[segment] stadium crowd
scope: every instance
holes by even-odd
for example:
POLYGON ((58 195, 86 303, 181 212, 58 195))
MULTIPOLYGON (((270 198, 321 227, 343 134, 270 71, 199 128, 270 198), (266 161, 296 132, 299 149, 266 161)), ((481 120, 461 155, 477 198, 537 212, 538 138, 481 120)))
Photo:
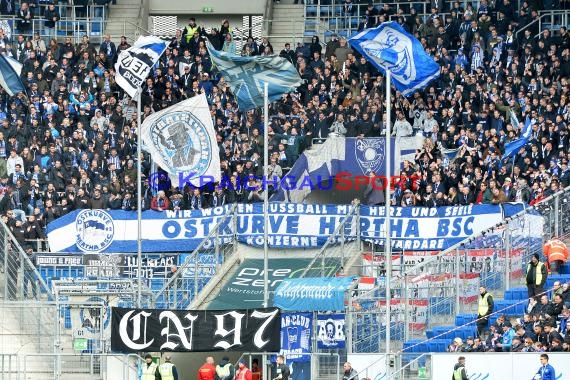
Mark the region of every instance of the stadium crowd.
MULTIPOLYGON (((402 178, 391 200, 393 205, 426 207, 519 201, 535 203, 570 184, 568 121, 568 105, 570 62, 570 36, 564 26, 555 37, 549 30, 526 29, 519 39, 515 33, 538 16, 537 4, 525 0, 519 9, 508 0, 497 1, 494 6, 482 0, 477 9, 454 3, 444 18, 437 7, 422 20, 413 9, 409 17, 393 15, 389 5, 381 9, 369 4, 360 28, 375 26, 392 16, 418 38, 441 67, 441 76, 424 90, 407 99, 394 90, 391 133, 396 136, 424 135, 425 141, 413 160, 402 162, 402 178), (517 139, 527 117, 532 121, 531 141, 512 158, 501 160, 506 144, 517 139), (410 176, 420 176, 416 183, 411 183, 410 176)), ((114 42, 108 34, 99 46, 94 46, 86 35, 76 45, 69 36, 60 41, 30 34, 26 24, 26 2, 16 13, 20 19, 10 40, 0 29, 0 52, 23 63, 22 78, 28 92, 9 97, 3 89, 0 95, 0 215, 29 239, 42 238, 46 224, 75 209, 136 210, 136 200, 136 106, 115 82, 114 64, 119 53, 130 46, 125 36, 114 42)), ((271 105, 270 140, 264 141, 261 109, 241 113, 228 85, 212 65, 205 44, 208 39, 216 49, 236 53, 231 27, 226 19, 219 28, 203 28, 193 17, 185 28, 177 31, 164 55, 143 86, 143 119, 152 113, 204 92, 207 96, 220 148, 221 171, 237 185, 214 189, 171 188, 158 192, 146 182, 153 168, 147 153, 141 157, 144 183, 142 204, 144 209, 195 209, 228 203, 261 201, 262 190, 249 190, 236 184, 244 184, 248 175, 262 175, 263 145, 269 144, 271 175, 284 176, 304 150, 334 134, 349 137, 385 137, 383 76, 363 57, 356 55, 344 37, 335 36, 325 45, 315 35, 309 43, 274 49, 267 37, 257 41, 250 37, 238 52, 244 55, 279 55, 294 64, 305 84, 271 105)), ((60 18, 50 13, 52 5, 42 14, 46 31, 60 18)), ((350 0, 345 0, 345 15, 350 18, 350 0)))
MULTIPOLYGON (((570 284, 556 281, 551 292, 545 293, 539 296, 530 298, 524 314, 518 318, 511 319, 502 314, 487 328, 480 330, 478 336, 467 337, 465 341, 457 336, 448 348, 448 352, 570 352, 570 284)), ((485 295, 486 289, 482 288, 481 297, 485 295)), ((494 304, 491 300, 490 305, 494 304)))

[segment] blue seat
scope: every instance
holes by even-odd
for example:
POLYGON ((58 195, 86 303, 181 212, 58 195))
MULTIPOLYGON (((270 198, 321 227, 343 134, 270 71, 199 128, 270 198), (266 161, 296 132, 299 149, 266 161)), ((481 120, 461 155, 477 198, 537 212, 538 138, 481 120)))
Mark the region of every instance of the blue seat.
POLYGON ((477 317, 477 315, 475 314, 457 314, 455 318, 455 325, 458 326, 462 326, 466 324, 474 321, 477 317))
POLYGON ((309 17, 313 17, 317 15, 317 6, 313 5, 307 5, 305 9, 305 15, 309 17))
POLYGON ((321 5, 320 10, 320 16, 322 17, 326 17, 330 16, 332 12, 332 8, 331 6, 321 5))

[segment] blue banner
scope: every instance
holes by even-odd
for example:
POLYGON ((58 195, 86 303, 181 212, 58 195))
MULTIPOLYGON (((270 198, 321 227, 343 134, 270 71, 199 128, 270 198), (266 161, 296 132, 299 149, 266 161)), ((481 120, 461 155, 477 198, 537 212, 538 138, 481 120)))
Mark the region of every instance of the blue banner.
POLYGON ((274 300, 274 306, 278 307, 284 310, 317 311, 339 311, 345 309, 344 297, 346 292, 354 280, 354 277, 315 277, 312 278, 286 279, 280 284, 275 293, 274 300))
POLYGON ((208 41, 207 47, 212 61, 227 81, 236 97, 240 110, 244 111, 264 106, 264 84, 268 82, 268 101, 277 101, 283 94, 295 91, 302 81, 295 67, 286 59, 275 55, 267 56, 240 56, 215 50, 208 41))
POLYGON ((312 313, 281 313, 281 347, 280 354, 285 356, 287 362, 306 362, 310 361, 312 326, 312 321, 313 317, 312 313))
POLYGON ((420 42, 413 36, 407 32, 397 22, 384 22, 378 27, 364 30, 351 38, 348 43, 384 74, 388 69, 392 75, 392 82, 395 86, 404 96, 408 96, 426 87, 431 81, 439 76, 439 66, 432 57, 428 55, 420 42))
POLYGON ((322 349, 330 349, 345 348, 346 341, 345 328, 345 314, 319 314, 317 317, 317 348, 322 349))
MULTIPOLYGON (((225 216, 231 212, 232 205, 199 210, 166 211, 160 212, 150 210, 142 213, 142 252, 186 252, 194 250, 210 233, 217 224, 223 220, 218 235, 218 241, 224 243, 236 240, 250 246, 262 247, 264 243, 264 221, 263 204, 237 204, 235 220, 225 216)), ((423 251, 443 250, 501 222, 503 218, 503 208, 498 205, 472 205, 434 208, 412 207, 392 207, 391 225, 392 245, 394 249, 423 251)), ((137 213, 125 211, 86 210, 74 211, 50 223, 47 228, 49 244, 52 252, 119 253, 137 252, 137 213)), ((351 206, 347 205, 319 205, 271 202, 269 206, 269 244, 271 248, 320 248, 346 218, 351 206)), ((349 241, 357 238, 383 245, 385 230, 385 208, 381 206, 361 206, 358 227, 356 217, 345 224, 345 236, 349 241)), ((210 247, 215 243, 213 238, 204 247, 210 247)))
MULTIPOLYGON (((380 176, 386 176, 386 160, 391 163, 390 171, 392 175, 400 173, 398 165, 409 154, 413 155, 409 158, 414 158, 415 152, 423 145, 423 138, 411 137, 391 138, 391 156, 386 158, 384 138, 348 138, 331 136, 322 144, 316 146, 312 149, 304 151, 287 175, 282 181, 282 185, 270 201, 284 201, 302 203, 312 190, 330 190, 334 183, 338 190, 357 190, 361 187, 355 185, 358 176, 367 175, 372 171, 380 176)), ((361 184, 363 190, 365 186, 361 184)))

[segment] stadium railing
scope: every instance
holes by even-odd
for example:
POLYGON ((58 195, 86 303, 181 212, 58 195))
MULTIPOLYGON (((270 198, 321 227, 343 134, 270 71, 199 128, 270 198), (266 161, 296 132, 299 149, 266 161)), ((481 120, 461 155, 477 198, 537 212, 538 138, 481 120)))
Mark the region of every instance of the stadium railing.
POLYGON ((209 234, 199 245, 179 268, 170 276, 165 284, 153 294, 153 305, 157 308, 164 308, 183 309, 187 308, 194 299, 219 270, 234 254, 237 246, 235 237, 229 241, 225 241, 220 238, 221 231, 229 222, 235 227, 237 220, 237 216, 236 211, 238 205, 234 205, 231 211, 221 218, 211 230, 209 234), (212 269, 211 262, 216 262, 216 267, 213 274, 212 269), (208 264, 204 263, 204 258, 207 258, 208 264))
POLYGON ((33 256, 24 251, 7 226, 4 222, 0 222, 0 281, 3 283, 0 291, 0 297, 6 301, 21 301, 30 298, 53 300, 47 284, 41 277, 38 271, 32 261, 33 256))
MULTIPOLYGON (((508 217, 496 225, 446 250, 427 257, 413 266, 397 268, 392 273, 392 283, 390 325, 391 339, 402 342, 411 338, 424 338, 427 330, 439 325, 454 325, 455 316, 476 314, 478 290, 480 285, 486 285, 488 291, 498 298, 510 287, 522 285, 527 264, 532 254, 537 253, 542 256, 543 242, 553 237, 570 237, 570 186, 537 204, 508 217)), ((352 352, 375 352, 382 348, 387 329, 385 311, 386 295, 381 282, 373 289, 354 296, 349 308, 350 318, 353 334, 352 352)), ((466 336, 473 335, 473 325, 460 332, 466 336)), ((383 262, 378 262, 375 273, 381 273, 383 262)))
POLYGON ((348 269, 360 255, 345 251, 345 243, 355 241, 359 254, 362 246, 361 240, 356 237, 360 235, 359 208, 360 204, 359 201, 354 201, 345 217, 344 217, 335 230, 329 237, 322 247, 302 273, 300 277, 305 277, 326 276, 326 272, 333 268, 337 268, 337 272, 341 269, 348 269))
MULTIPOLYGON (((86 34, 90 39, 90 43, 99 43, 103 41, 103 36, 108 15, 107 6, 95 5, 90 5, 87 9, 85 16, 77 16, 77 11, 83 6, 65 5, 59 6, 61 19, 55 23, 55 28, 45 28, 45 19, 37 13, 32 20, 31 29, 23 31, 18 29, 19 19, 16 15, 1 15, 3 28, 9 27, 9 30, 5 30, 9 35, 9 39, 11 43, 15 43, 17 35, 22 34, 29 37, 38 32, 40 36, 46 42, 46 46, 49 50, 49 39, 54 38, 60 40, 66 37, 71 37, 75 43, 80 42, 82 37, 86 34)), ((46 6, 40 6, 41 15, 42 15, 46 6)))

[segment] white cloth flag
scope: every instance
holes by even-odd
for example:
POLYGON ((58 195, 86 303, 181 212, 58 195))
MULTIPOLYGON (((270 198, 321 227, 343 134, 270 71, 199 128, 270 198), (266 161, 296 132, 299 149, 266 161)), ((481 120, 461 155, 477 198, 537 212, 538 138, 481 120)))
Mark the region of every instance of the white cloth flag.
POLYGON ((115 67, 116 73, 116 83, 133 98, 134 98, 148 76, 151 69, 156 63, 167 48, 167 43, 159 38, 154 36, 140 36, 133 46, 121 52, 118 57, 115 67))
POLYGON ((147 117, 141 127, 141 136, 143 140, 145 150, 150 153, 154 161, 169 174, 172 186, 177 187, 182 187, 187 183, 200 187, 211 182, 219 182, 221 178, 219 151, 214 128, 205 94, 201 94, 160 111, 147 117))

